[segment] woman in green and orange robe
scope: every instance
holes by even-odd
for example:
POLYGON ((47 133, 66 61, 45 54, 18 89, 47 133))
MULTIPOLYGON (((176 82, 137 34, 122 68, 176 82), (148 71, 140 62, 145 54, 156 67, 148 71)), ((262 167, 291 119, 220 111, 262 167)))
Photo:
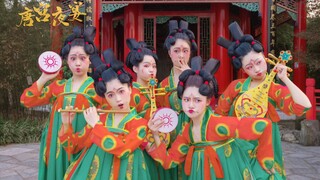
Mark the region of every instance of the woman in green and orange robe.
MULTIPOLYGON (((188 64, 193 53, 197 51, 197 45, 195 39, 194 33, 188 29, 188 22, 181 20, 178 24, 178 20, 169 20, 169 33, 164 43, 164 47, 168 52, 168 54, 173 64, 173 67, 170 72, 170 75, 163 80, 159 83, 159 88, 164 88, 167 93, 163 96, 159 96, 157 99, 157 103, 158 107, 168 107, 172 109, 177 112, 179 118, 177 127, 170 134, 170 141, 169 146, 174 141, 176 137, 181 131, 187 120, 186 115, 182 111, 181 100, 178 98, 176 90, 179 76, 185 70, 190 68, 188 64)), ((171 169, 171 178, 175 180, 179 176, 185 177, 182 170, 183 165, 175 169, 171 169)))
MULTIPOLYGON (((151 113, 151 98, 149 93, 151 89, 149 88, 151 77, 154 83, 154 88, 157 88, 156 80, 157 66, 158 58, 156 53, 152 47, 148 46, 143 42, 138 42, 134 39, 127 39, 126 41, 128 46, 130 50, 126 59, 126 65, 135 73, 137 78, 135 82, 132 83, 132 90, 130 106, 135 107, 139 115, 149 120, 151 113)), ((157 162, 152 159, 146 151, 144 151, 144 155, 149 171, 151 179, 165 179, 161 177, 165 177, 164 169, 157 162)), ((141 147, 143 150, 148 145, 147 140, 141 147)), ((146 139, 151 138, 149 132, 146 139)), ((160 97, 156 96, 155 95, 154 100, 160 97)), ((156 101, 154 101, 154 106, 156 106, 156 101)), ((169 174, 166 179, 170 178, 169 174)))
MULTIPOLYGON (((91 27, 85 30, 86 34, 84 36, 91 42, 86 43, 81 33, 81 29, 75 28, 73 34, 68 37, 61 52, 62 57, 67 60, 68 65, 73 75, 69 80, 55 80, 47 86, 43 87, 48 81, 55 78, 60 73, 50 74, 42 73, 41 77, 29 88, 25 89, 20 99, 22 105, 28 108, 51 104, 51 109, 48 121, 42 133, 39 158, 39 168, 38 179, 63 179, 65 173, 69 165, 77 156, 77 153, 68 158, 67 154, 62 147, 58 137, 58 132, 61 126, 61 116, 58 111, 68 105, 72 106, 79 109, 87 108, 93 106, 98 106, 106 103, 105 99, 98 96, 95 91, 92 78, 87 76, 87 72, 90 64, 89 55, 94 53, 95 51, 93 43, 94 33, 90 34, 90 32, 93 32, 94 27, 91 27)), ((72 124, 74 131, 78 132, 87 124, 82 114, 77 114, 72 124)))
POLYGON ((109 48, 104 54, 106 65, 101 62, 99 66, 95 63, 93 63, 96 68, 93 77, 95 81, 95 88, 98 95, 105 98, 111 107, 112 112, 98 115, 96 107, 91 107, 84 111, 85 120, 87 121, 87 125, 80 133, 72 133, 68 120, 68 114, 62 113, 63 121, 63 126, 59 133, 60 139, 66 151, 70 153, 77 153, 79 149, 84 149, 81 153, 80 157, 74 162, 70 166, 65 175, 65 179, 73 179, 77 180, 86 179, 117 179, 122 180, 127 179, 140 180, 149 180, 150 178, 147 165, 146 165, 142 150, 140 147, 143 142, 147 132, 147 120, 140 117, 134 108, 130 108, 131 80, 131 76, 123 68, 123 64, 119 61, 113 59, 113 53, 109 48))
MULTIPOLYGON (((219 99, 217 108, 215 109, 215 113, 227 116, 235 116, 235 104, 240 95, 247 91, 256 87, 263 82, 267 76, 267 63, 263 54, 263 48, 260 42, 256 40, 255 41, 251 35, 243 35, 237 23, 235 22, 228 26, 236 42, 230 42, 220 37, 219 44, 228 49, 228 53, 232 60, 233 64, 236 69, 242 68, 249 77, 246 79, 239 79, 232 82, 222 94, 219 99)), ((279 63, 275 68, 278 77, 286 86, 281 85, 272 81, 268 93, 268 103, 266 115, 263 117, 270 119, 272 122, 272 139, 275 156, 275 170, 281 175, 283 179, 286 179, 285 171, 282 154, 281 137, 278 125, 280 119, 277 112, 277 108, 288 115, 293 115, 302 116, 311 106, 311 104, 307 97, 287 76, 287 67, 279 63)), ((258 144, 257 141, 250 141, 253 147, 248 149, 248 153, 251 158, 253 163, 255 162, 255 156, 256 148, 258 144)), ((238 142, 244 144, 246 142, 238 142)))
POLYGON ((186 70, 180 76, 180 81, 178 85, 178 95, 182 100, 182 106, 183 110, 190 119, 176 139, 168 151, 163 142, 159 139, 158 130, 164 123, 159 119, 153 119, 149 121, 148 126, 152 132, 156 141, 157 147, 148 150, 149 154, 156 160, 166 169, 175 167, 180 163, 185 162, 184 170, 187 178, 192 180, 211 179, 227 179, 231 180, 248 179, 256 179, 248 158, 235 139, 236 138, 242 138, 248 140, 259 140, 259 145, 257 151, 257 158, 262 167, 265 169, 265 173, 272 173, 273 163, 273 155, 271 137, 271 122, 267 119, 261 119, 247 118, 240 121, 238 118, 230 117, 224 117, 214 114, 209 106, 211 97, 218 92, 216 82, 210 73, 210 64, 202 70, 186 70))

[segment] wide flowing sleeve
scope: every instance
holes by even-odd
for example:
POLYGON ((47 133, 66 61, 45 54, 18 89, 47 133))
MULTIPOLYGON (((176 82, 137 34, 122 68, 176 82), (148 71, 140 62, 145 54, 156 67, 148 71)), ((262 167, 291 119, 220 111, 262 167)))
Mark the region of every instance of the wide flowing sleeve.
POLYGON ((32 86, 26 89, 25 89, 20 98, 20 103, 24 106, 28 108, 38 106, 45 105, 51 103, 53 103, 54 99, 58 92, 62 92, 64 88, 65 82, 65 80, 59 80, 52 82, 50 85, 46 86, 40 91, 39 91, 37 86, 37 82, 33 83, 32 86))
POLYGON ((128 134, 116 136, 115 134, 111 132, 100 122, 96 124, 92 131, 92 135, 91 138, 92 142, 96 144, 98 146, 105 151, 110 153, 113 154, 119 158, 127 158, 129 155, 131 153, 141 145, 146 135, 147 131, 147 120, 140 118, 138 118, 133 120, 126 126, 130 126, 128 134))
POLYGON ((83 148, 88 147, 92 144, 90 141, 90 137, 89 139, 92 129, 88 124, 79 132, 75 133, 73 133, 72 125, 71 127, 70 125, 70 129, 65 130, 62 126, 59 132, 59 139, 62 146, 68 154, 73 154, 77 153, 83 149, 83 148))
POLYGON ((234 80, 236 81, 231 82, 224 92, 220 96, 219 98, 217 107, 215 109, 215 113, 225 116, 229 116, 229 112, 233 103, 233 102, 239 93, 241 88, 242 84, 239 80, 234 80))
POLYGON ((249 118, 245 118, 241 119, 238 126, 237 131, 238 138, 240 138, 246 140, 258 140, 257 153, 257 159, 260 165, 265 169, 270 169, 273 167, 274 161, 274 154, 272 140, 272 123, 269 119, 249 118))
POLYGON ((269 101, 274 107, 278 107, 281 111, 288 115, 292 115, 294 114, 298 116, 300 116, 307 112, 306 111, 310 109, 296 103, 294 101, 288 88, 279 84, 273 83, 269 91, 269 97, 270 95, 269 101))
POLYGON ((189 144, 190 140, 188 140, 188 127, 186 127, 183 132, 182 134, 178 135, 176 139, 169 150, 166 149, 166 145, 163 142, 157 147, 148 151, 149 155, 155 160, 159 162, 164 168, 164 169, 168 169, 176 167, 179 164, 184 161, 188 152, 189 148, 189 144))

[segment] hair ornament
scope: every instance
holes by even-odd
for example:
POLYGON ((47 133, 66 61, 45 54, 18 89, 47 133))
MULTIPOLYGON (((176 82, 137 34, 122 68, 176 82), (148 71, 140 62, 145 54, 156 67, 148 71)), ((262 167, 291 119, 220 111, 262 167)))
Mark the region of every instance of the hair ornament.
POLYGON ((240 69, 242 66, 242 61, 243 57, 247 55, 250 51, 253 51, 258 53, 263 52, 263 48, 261 43, 253 38, 252 35, 248 34, 243 34, 242 30, 237 22, 232 22, 228 27, 231 34, 232 39, 234 39, 234 41, 230 41, 222 37, 219 37, 217 43, 228 50, 228 56, 232 59, 232 63, 235 68, 236 69, 240 69))
POLYGON ((98 80, 99 82, 103 80, 102 79, 101 76, 98 80))
POLYGON ((118 75, 122 74, 121 70, 118 70, 117 73, 118 75))
POLYGON ((220 63, 221 62, 217 60, 212 58, 208 59, 203 67, 203 62, 201 57, 200 56, 196 56, 191 59, 190 67, 192 68, 182 72, 182 73, 179 77, 179 85, 181 85, 177 87, 177 93, 180 100, 182 96, 185 89, 189 87, 195 86, 199 88, 199 92, 200 94, 209 98, 213 97, 213 96, 217 97, 218 93, 218 85, 214 76, 212 75, 218 70, 220 63))
POLYGON ((70 45, 71 45, 71 42, 66 43, 70 45))
POLYGON ((106 64, 107 69, 108 68, 112 67, 111 66, 110 63, 106 64))

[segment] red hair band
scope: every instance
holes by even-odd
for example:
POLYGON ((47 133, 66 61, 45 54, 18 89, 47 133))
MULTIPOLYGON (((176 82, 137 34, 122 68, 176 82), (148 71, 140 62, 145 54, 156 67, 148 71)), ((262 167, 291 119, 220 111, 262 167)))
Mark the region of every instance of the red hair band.
POLYGON ((102 81, 102 78, 99 78, 98 80, 99 82, 102 81))
POLYGON ((121 70, 118 70, 117 73, 119 75, 122 73, 121 70))
POLYGON ((232 59, 235 59, 237 57, 233 56, 232 55, 232 59))
POLYGON ((142 52, 142 50, 140 48, 136 51, 141 52, 142 52))
POLYGON ((255 43, 255 41, 252 41, 251 44, 254 45, 255 43))
POLYGON ((205 81, 204 84, 208 85, 210 83, 207 81, 205 81))
POLYGON ((236 44, 240 44, 240 41, 238 40, 237 39, 236 44))
POLYGON ((194 38, 193 40, 192 38, 192 42, 195 42, 194 38))
POLYGON ((110 68, 108 67, 110 67, 110 63, 109 63, 105 65, 107 66, 106 67, 110 68))
POLYGON ((90 44, 87 42, 85 42, 85 44, 90 44))
POLYGON ((156 52, 156 50, 151 51, 155 54, 156 52))
POLYGON ((199 72, 201 71, 197 70, 195 72, 196 75, 199 75, 199 72))
POLYGON ((181 80, 179 83, 180 86, 184 86, 184 84, 181 80))
POLYGON ((70 42, 66 43, 70 45, 72 43, 70 42))
POLYGON ((169 38, 170 38, 174 37, 170 35, 169 38))

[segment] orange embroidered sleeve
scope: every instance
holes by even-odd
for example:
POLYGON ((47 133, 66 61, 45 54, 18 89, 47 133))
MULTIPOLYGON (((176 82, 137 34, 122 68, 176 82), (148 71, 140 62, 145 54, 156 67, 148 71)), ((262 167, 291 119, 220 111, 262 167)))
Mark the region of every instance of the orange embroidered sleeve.
POLYGON ((282 111, 288 115, 292 115, 294 114, 298 116, 300 116, 304 114, 309 108, 306 108, 294 102, 294 101, 288 88, 279 84, 273 83, 269 91, 269 95, 270 95, 272 100, 271 101, 269 97, 269 102, 275 107, 277 107, 282 111))
POLYGON ((257 159, 261 166, 266 169, 270 169, 273 167, 274 159, 274 155, 272 143, 272 124, 270 120, 265 118, 257 119, 259 118, 247 118, 239 119, 235 117, 230 117, 218 116, 211 120, 208 126, 209 132, 208 130, 207 138, 213 141, 218 141, 225 140, 229 138, 235 138, 233 137, 240 138, 246 140, 258 140, 259 144, 257 148, 257 159))
POLYGON ((36 82, 30 87, 24 90, 24 91, 20 98, 20 103, 24 106, 28 108, 38 106, 45 105, 51 103, 52 99, 53 95, 54 97, 54 92, 52 91, 58 92, 62 92, 64 87, 64 80, 57 80, 59 81, 55 81, 49 85, 43 88, 42 91, 39 91, 36 82))
POLYGON ((178 135, 176 139, 171 146, 171 148, 167 151, 165 143, 162 142, 160 146, 159 146, 154 149, 152 149, 148 152, 152 158, 160 163, 164 168, 165 169, 169 169, 175 167, 180 163, 184 161, 189 149, 189 142, 190 142, 187 137, 188 137, 188 127, 190 126, 186 125, 187 126, 184 130, 182 134, 178 135))
POLYGON ((220 96, 218 102, 218 104, 215 110, 215 113, 226 116, 228 116, 230 109, 233 103, 233 102, 238 94, 239 94, 240 90, 240 89, 236 87, 241 86, 242 82, 238 81, 240 80, 236 80, 232 82, 231 82, 224 92, 220 96))
POLYGON ((90 138, 88 138, 90 135, 92 128, 88 125, 86 125, 81 131, 74 134, 73 135, 73 131, 72 126, 70 129, 66 130, 64 130, 63 125, 61 128, 59 132, 59 136, 60 142, 63 147, 66 151, 66 152, 70 154, 74 154, 80 151, 85 147, 89 147, 91 145, 90 138))
POLYGON ((129 131, 130 131, 127 135, 121 136, 122 135, 117 136, 113 133, 111 132, 101 123, 96 124, 92 131, 92 133, 91 140, 97 145, 105 151, 115 155, 116 156, 120 158, 127 158, 134 150, 140 146, 144 139, 146 135, 147 129, 147 120, 140 118, 138 119, 133 120, 126 125, 131 127, 129 131))
POLYGON ((237 129, 239 138, 247 140, 258 140, 257 153, 257 159, 261 166, 265 169, 270 169, 273 167, 274 161, 274 154, 272 140, 272 124, 270 120, 268 119, 248 118, 244 118, 240 120, 240 121, 237 129))
POLYGON ((135 107, 136 109, 136 110, 141 117, 143 117, 148 120, 150 117, 150 104, 147 98, 143 95, 141 93, 139 90, 133 87, 132 90, 130 104, 131 107, 135 107))

